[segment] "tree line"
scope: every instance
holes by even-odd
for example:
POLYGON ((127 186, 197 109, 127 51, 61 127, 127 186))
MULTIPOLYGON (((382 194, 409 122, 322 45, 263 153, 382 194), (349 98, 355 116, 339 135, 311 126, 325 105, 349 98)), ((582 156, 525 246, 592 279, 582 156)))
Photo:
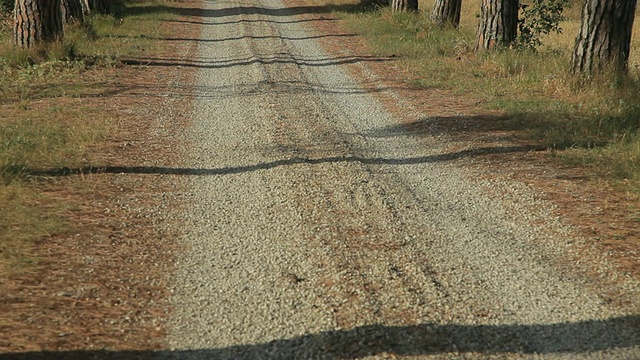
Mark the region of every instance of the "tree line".
POLYGON ((120 4, 122 0, 15 0, 13 5, 14 19, 13 35, 15 45, 25 49, 40 43, 60 40, 63 36, 65 25, 74 21, 83 22, 85 17, 93 13, 100 13, 104 14, 112 12, 116 6, 120 4))
MULTIPOLYGON (((631 38, 637 0, 584 0, 581 18, 581 24, 572 55, 570 69, 575 74, 590 74, 607 70, 625 73, 628 69, 631 38)), ((480 0, 480 16, 475 45, 476 51, 491 50, 512 45, 517 37, 520 11, 522 7, 519 0, 480 0)), ((440 26, 459 26, 462 0, 436 0, 431 11, 431 19, 440 26)), ((418 12, 418 0, 391 0, 392 11, 418 12)), ((556 2, 556 8, 542 7, 548 11, 562 12, 562 2, 556 2)), ((550 3, 553 1, 535 0, 539 4, 550 3)))
MULTIPOLYGON (((637 0, 584 0, 580 29, 576 39, 570 66, 571 71, 576 74, 588 74, 608 70, 624 73, 628 70, 628 63, 631 39, 637 0)), ((53 41, 62 38, 65 24, 71 21, 83 21, 84 17, 92 13, 108 13, 123 0, 15 0, 14 9, 14 41, 17 46, 27 48, 41 42, 53 41)), ((519 0, 481 0, 480 9, 480 16, 475 45, 476 51, 491 50, 510 46, 517 38, 519 13, 522 8, 519 0)), ((431 13, 432 20, 440 26, 459 26, 462 0, 436 0, 431 13)), ((391 8, 397 12, 418 12, 418 0, 391 0, 391 8)), ((534 0, 541 4, 548 0, 534 0)), ((558 10, 562 12, 562 4, 558 10)))

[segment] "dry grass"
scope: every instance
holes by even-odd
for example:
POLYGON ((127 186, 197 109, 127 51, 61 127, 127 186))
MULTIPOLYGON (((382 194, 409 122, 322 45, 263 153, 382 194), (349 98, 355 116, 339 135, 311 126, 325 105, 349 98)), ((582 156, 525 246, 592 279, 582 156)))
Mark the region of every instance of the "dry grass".
MULTIPOLYGON (((11 240, 18 246, 14 252, 24 259, 5 259, 0 281, 0 353, 11 355, 34 350, 33 356, 46 358, 51 355, 40 351, 51 351, 65 356, 67 350, 101 354, 105 351, 160 349, 164 336, 164 319, 168 312, 166 278, 171 271, 177 225, 162 217, 166 196, 181 186, 179 177, 101 173, 60 176, 34 176, 32 171, 52 167, 72 167, 86 165, 135 167, 147 164, 172 164, 179 155, 171 145, 173 135, 184 131, 186 118, 173 109, 188 113, 189 98, 161 96, 175 83, 191 84, 191 70, 172 67, 123 66, 109 55, 94 56, 87 50, 82 50, 84 55, 75 61, 57 61, 64 63, 85 63, 76 69, 63 69, 39 83, 34 80, 22 107, 17 92, 12 90, 0 103, 1 122, 16 121, 18 113, 36 125, 63 123, 62 130, 55 130, 65 141, 41 147, 57 155, 27 157, 27 170, 0 184, 0 193, 11 192, 10 196, 0 196, 0 224, 5 220, 13 225, 0 227, 0 241, 11 240), (69 157, 61 158, 64 149, 75 145, 69 157), (4 110, 12 111, 10 118, 4 110)), ((184 28, 180 21, 150 22, 145 37, 139 37, 142 48, 132 55, 166 58, 186 59, 195 54, 197 43, 153 40, 165 36, 161 31, 166 31, 177 37, 194 38, 198 36, 199 26, 184 28)), ((151 17, 167 16, 158 3, 147 2, 149 8, 135 9, 135 15, 127 16, 117 32, 151 17)), ((170 6, 177 14, 180 7, 196 8, 199 2, 185 0, 170 6)), ((118 44, 116 38, 110 39, 107 27, 96 41, 118 44)), ((14 67, 11 71, 37 71, 44 63, 36 66, 14 67)), ((173 20, 196 21, 190 17, 170 15, 173 20)), ((122 50, 105 48, 102 54, 112 54, 122 50)))
POLYGON ((509 119, 505 124, 529 138, 553 150, 561 161, 591 168, 593 176, 607 179, 628 189, 640 190, 640 170, 638 166, 640 135, 640 27, 634 29, 629 77, 623 78, 606 74, 587 81, 573 77, 568 72, 570 58, 580 19, 580 8, 575 4, 565 10, 566 19, 562 24, 563 32, 542 38, 543 46, 536 51, 513 48, 492 52, 475 53, 473 49, 479 9, 477 3, 463 2, 460 29, 439 29, 430 22, 428 15, 434 1, 427 0, 420 3, 422 12, 418 14, 392 14, 389 9, 358 6, 351 2, 333 2, 333 7, 351 30, 367 37, 373 45, 377 55, 399 57, 415 78, 414 84, 424 88, 447 89, 459 95, 478 99, 479 106, 505 113, 509 119))
POLYGON ((142 53, 153 45, 151 39, 161 37, 160 20, 175 16, 161 6, 164 1, 136 1, 117 16, 95 16, 82 25, 74 24, 66 29, 64 41, 40 46, 26 50, 16 49, 11 42, 11 21, 6 15, 0 19, 0 211, 0 279, 31 270, 37 259, 30 254, 34 242, 65 231, 66 227, 62 214, 68 208, 68 204, 58 202, 42 193, 42 180, 31 175, 41 170, 92 166, 92 149, 110 136, 113 113, 99 99, 126 90, 107 77, 113 76, 113 68, 119 66, 118 59, 142 53))
POLYGON ((43 205, 46 200, 22 184, 14 183, 9 185, 0 186, 0 211, 3 215, 0 219, 0 282, 9 275, 19 273, 30 269, 37 263, 37 259, 33 257, 32 243, 34 239, 46 237, 61 230, 64 223, 55 217, 56 209, 51 208, 52 204, 43 205))
MULTIPOLYGON (((100 110, 83 104, 83 99, 61 95, 49 95, 63 90, 56 89, 56 80, 47 85, 35 80, 20 91, 16 90, 24 86, 16 84, 13 92, 9 90, 5 92, 6 97, 0 104, 0 112, 4 115, 0 124, 0 211, 3 215, 0 219, 0 278, 28 270, 38 261, 30 255, 33 242, 58 233, 66 228, 65 221, 59 214, 67 209, 70 204, 56 202, 41 193, 42 183, 29 175, 34 171, 52 168, 72 167, 91 163, 86 149, 105 138, 109 130, 105 117, 101 115, 100 110)), ((78 91, 81 84, 77 81, 57 84, 78 91)), ((89 94, 95 89, 90 88, 89 94)), ((33 80, 37 77, 28 77, 33 80)))

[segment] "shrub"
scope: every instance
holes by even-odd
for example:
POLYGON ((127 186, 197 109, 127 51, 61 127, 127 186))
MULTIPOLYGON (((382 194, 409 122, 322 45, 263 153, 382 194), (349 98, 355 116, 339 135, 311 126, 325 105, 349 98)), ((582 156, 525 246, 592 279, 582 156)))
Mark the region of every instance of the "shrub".
POLYGON ((534 49, 542 45, 541 36, 550 34, 551 32, 561 33, 560 21, 564 20, 563 12, 565 7, 569 4, 569 0, 532 0, 531 4, 521 4, 521 14, 518 20, 519 33, 518 38, 518 43, 522 46, 527 48, 534 49))

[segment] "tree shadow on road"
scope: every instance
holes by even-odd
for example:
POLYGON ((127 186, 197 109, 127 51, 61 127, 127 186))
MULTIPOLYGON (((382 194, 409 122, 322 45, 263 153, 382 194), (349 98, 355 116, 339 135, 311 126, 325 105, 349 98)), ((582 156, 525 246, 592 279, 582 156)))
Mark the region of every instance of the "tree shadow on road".
POLYGON ((318 359, 355 358, 383 354, 410 356, 452 353, 457 354, 530 354, 534 355, 557 354, 582 354, 619 349, 627 349, 626 355, 634 354, 640 356, 640 316, 629 315, 602 320, 594 320, 548 324, 518 325, 495 325, 425 324, 405 326, 368 325, 346 330, 337 330, 305 335, 288 339, 280 339, 258 344, 237 345, 223 348, 192 350, 124 351, 90 350, 29 352, 2 354, 0 360, 45 359, 252 359, 260 358, 279 359, 313 358, 318 359))
MULTIPOLYGON (((159 37, 154 37, 141 36, 139 37, 151 40, 170 41, 191 42, 214 43, 244 40, 259 40, 276 39, 290 41, 302 41, 319 39, 324 38, 334 38, 355 37, 355 34, 330 34, 328 35, 319 35, 299 37, 291 37, 270 35, 260 36, 256 35, 248 36, 241 36, 218 39, 196 38, 159 37)), ((129 36, 111 36, 114 38, 132 38, 129 36)))
POLYGON ((365 165, 411 165, 451 161, 463 158, 489 154, 523 152, 543 150, 543 148, 532 146, 516 146, 514 147, 490 147, 469 149, 452 153, 402 158, 394 158, 374 157, 370 158, 357 156, 340 156, 316 158, 297 157, 249 165, 215 168, 189 168, 146 166, 97 166, 78 168, 63 168, 43 170, 30 169, 21 171, 32 176, 63 176, 85 174, 111 173, 116 174, 151 174, 174 175, 228 175, 239 174, 271 169, 284 166, 290 166, 303 164, 310 165, 333 163, 359 163, 365 165))
MULTIPOLYGON (((459 141, 464 141, 488 143, 499 141, 506 141, 519 144, 538 144, 537 148, 544 148, 558 150, 562 150, 577 146, 574 142, 550 143, 545 139, 545 132, 552 128, 557 120, 553 120, 554 116, 531 111, 520 113, 468 115, 454 116, 438 116, 421 118, 411 122, 397 124, 386 127, 371 130, 363 135, 374 138, 388 138, 404 136, 437 136, 441 135, 450 136, 459 141)), ((607 144, 591 142, 591 146, 603 146, 607 144)), ((563 114, 558 114, 557 117, 562 118, 563 114)))
POLYGON ((246 19, 242 19, 227 21, 217 21, 213 22, 209 21, 187 20, 169 19, 162 21, 167 22, 173 22, 185 24, 212 26, 227 25, 243 23, 246 24, 269 23, 280 24, 291 24, 308 22, 323 21, 338 21, 338 19, 324 16, 319 17, 304 19, 288 20, 246 19))
POLYGON ((135 6, 127 9, 126 15, 132 16, 153 13, 165 13, 167 12, 181 16, 208 18, 220 18, 244 15, 259 15, 275 17, 282 17, 298 15, 319 14, 325 14, 337 11, 342 12, 367 12, 374 11, 379 8, 375 1, 366 0, 353 4, 341 4, 343 5, 332 4, 313 6, 305 6, 274 8, 270 8, 255 6, 241 6, 218 9, 208 9, 189 7, 184 7, 165 5, 135 6))
POLYGON ((267 65, 272 64, 292 64, 300 66, 315 67, 331 66, 347 64, 354 64, 364 62, 380 62, 393 61, 393 58, 387 58, 371 56, 352 56, 336 57, 314 58, 297 58, 286 56, 263 56, 261 57, 250 57, 239 59, 206 59, 202 60, 194 59, 147 58, 129 59, 125 59, 121 60, 122 63, 128 65, 170 67, 182 66, 183 67, 207 69, 220 69, 257 64, 267 65))

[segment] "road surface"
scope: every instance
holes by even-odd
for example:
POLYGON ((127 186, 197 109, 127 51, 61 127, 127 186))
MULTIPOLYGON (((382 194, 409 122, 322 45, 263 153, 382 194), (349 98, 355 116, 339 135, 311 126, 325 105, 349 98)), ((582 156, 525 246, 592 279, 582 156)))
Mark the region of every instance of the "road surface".
MULTIPOLYGON (((365 64, 375 58, 328 54, 317 42, 323 35, 312 30, 279 0, 204 1, 199 55, 182 65, 197 68, 191 129, 185 136, 187 157, 183 167, 190 173, 185 214, 180 213, 186 250, 178 259, 173 291, 174 312, 169 324, 170 359, 246 358, 306 359, 415 357, 420 358, 640 358, 639 314, 612 304, 585 280, 560 267, 569 248, 553 248, 550 237, 571 236, 557 219, 545 216, 544 206, 524 185, 480 181, 465 170, 463 159, 473 152, 452 150, 441 137, 413 134, 346 70, 346 64, 365 64), (519 194, 518 201, 489 194, 486 188, 505 186, 519 194)), ((378 91, 393 92, 381 86, 378 91)))

